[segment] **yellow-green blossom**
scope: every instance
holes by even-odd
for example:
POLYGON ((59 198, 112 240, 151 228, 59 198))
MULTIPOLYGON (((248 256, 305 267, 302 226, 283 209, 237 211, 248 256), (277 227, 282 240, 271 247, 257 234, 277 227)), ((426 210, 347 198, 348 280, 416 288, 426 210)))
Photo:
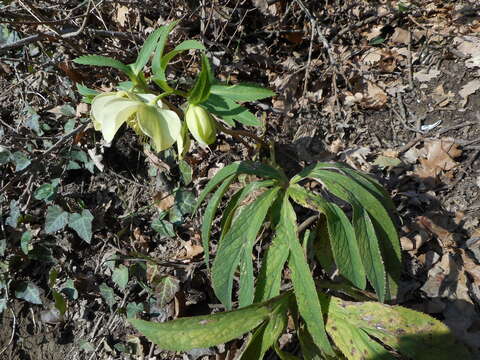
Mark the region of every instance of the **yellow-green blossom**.
POLYGON ((202 107, 198 105, 189 104, 187 109, 185 113, 185 117, 186 123, 190 132, 197 141, 204 146, 212 144, 216 138, 216 122, 209 113, 209 112, 202 107))
POLYGON ((145 135, 151 138, 153 145, 157 151, 161 151, 171 147, 180 136, 182 124, 180 119, 176 113, 166 108, 160 100, 156 101, 156 96, 151 94, 136 94, 123 91, 114 92, 99 94, 92 100, 91 115, 95 130, 101 131, 105 141, 111 142, 119 128, 126 122, 129 126, 133 128, 138 135, 145 135))

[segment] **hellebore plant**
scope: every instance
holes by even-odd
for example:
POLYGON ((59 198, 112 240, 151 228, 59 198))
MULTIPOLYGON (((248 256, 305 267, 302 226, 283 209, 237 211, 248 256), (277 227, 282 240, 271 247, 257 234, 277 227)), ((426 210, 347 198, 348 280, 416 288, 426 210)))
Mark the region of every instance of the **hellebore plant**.
MULTIPOLYGON (((209 197, 204 213, 201 231, 206 266, 210 271, 213 291, 227 311, 211 315, 181 318, 163 324, 137 319, 128 319, 130 323, 150 340, 166 350, 181 351, 218 345, 252 332, 241 352, 239 359, 262 359, 270 348, 282 359, 299 359, 280 348, 278 338, 287 330, 294 333, 300 344, 300 354, 305 359, 395 359, 404 356, 415 359, 470 359, 468 351, 455 340, 447 327, 431 317, 402 307, 382 304, 395 301, 401 272, 401 251, 393 217, 395 208, 387 193, 377 181, 365 174, 339 163, 315 163, 289 179, 277 163, 271 145, 269 158, 256 162, 242 161, 225 166, 212 178, 198 198, 197 209, 209 197), (223 209, 214 261, 210 261, 210 242, 215 216, 232 183, 237 189, 223 209), (313 181, 318 183, 315 192, 308 183, 313 181), (298 225, 297 219, 309 215, 308 219, 298 225), (238 187, 239 176, 243 177, 244 187, 238 187), (255 267, 254 256, 260 267, 255 267)), ((275 95, 270 90, 249 84, 223 85, 215 79, 203 45, 196 40, 186 40, 167 53, 163 54, 168 34, 175 26, 175 22, 155 31, 148 37, 134 64, 126 65, 116 60, 100 56, 84 56, 74 60, 80 64, 115 67, 125 73, 131 81, 119 84, 119 91, 100 94, 82 85, 78 87, 85 101, 92 104, 91 115, 96 130, 101 131, 105 140, 111 142, 124 122, 142 138, 148 137, 158 152, 177 144, 179 159, 189 150, 189 132, 202 147, 215 143, 217 131, 246 135, 263 145, 265 141, 246 131, 229 130, 224 126, 260 126, 262 121, 238 102, 254 101, 275 95), (173 58, 188 50, 200 50, 202 67, 190 91, 173 88, 167 81, 166 70, 173 58), (165 99, 170 94, 182 97, 187 101, 179 109, 165 99), (152 53, 151 75, 148 79, 142 71, 152 53)))

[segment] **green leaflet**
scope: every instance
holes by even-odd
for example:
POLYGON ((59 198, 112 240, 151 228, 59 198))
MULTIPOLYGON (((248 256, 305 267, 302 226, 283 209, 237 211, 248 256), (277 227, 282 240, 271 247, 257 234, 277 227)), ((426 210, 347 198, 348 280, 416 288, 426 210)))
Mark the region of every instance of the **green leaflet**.
POLYGON ((193 88, 189 94, 188 100, 190 104, 196 105, 201 103, 207 99, 209 95, 211 85, 212 77, 209 61, 205 54, 202 52, 201 58, 202 62, 202 66, 201 71, 193 88))
POLYGON ((118 60, 103 56, 95 55, 83 55, 73 60, 75 63, 83 65, 102 66, 112 67, 117 69, 123 72, 131 78, 134 78, 134 74, 129 67, 118 60))
POLYGON ((225 236, 229 229, 232 221, 236 212, 240 205, 245 199, 249 195, 259 189, 263 187, 269 187, 275 184, 275 180, 266 180, 260 181, 252 182, 248 184, 243 188, 235 193, 230 200, 223 212, 223 215, 221 221, 221 231, 222 229, 221 239, 225 236))
POLYGON ((271 314, 270 319, 257 329, 251 337, 245 350, 241 355, 240 360, 262 360, 267 350, 274 345, 279 337, 284 331, 286 327, 288 318, 287 316, 288 304, 289 303, 285 302, 278 306, 275 312, 271 314))
POLYGON ((147 63, 154 50, 157 45, 158 40, 164 31, 164 27, 161 27, 152 32, 147 38, 138 54, 136 61, 132 64, 130 66, 136 76, 141 72, 147 63))
POLYGON ((280 222, 277 228, 276 236, 285 238, 289 245, 290 253, 288 261, 288 267, 290 267, 293 286, 299 312, 305 322, 310 333, 316 345, 327 355, 335 355, 329 342, 325 331, 322 308, 317 293, 314 281, 302 247, 300 244, 297 233, 296 215, 288 197, 290 190, 288 193, 284 195, 280 215, 280 222))
POLYGON ((220 183, 229 176, 242 174, 255 175, 261 177, 276 179, 281 181, 285 179, 284 175, 274 168, 265 164, 248 161, 244 161, 242 162, 236 162, 223 168, 209 181, 204 189, 199 196, 197 202, 196 206, 193 212, 195 212, 208 194, 220 183))
POLYGON ((184 351, 196 348, 204 348, 223 343, 239 337, 260 325, 261 323, 270 318, 271 314, 276 312, 278 307, 284 306, 284 303, 289 301, 289 295, 287 294, 278 297, 267 302, 252 305, 238 310, 210 315, 186 318, 182 318, 164 323, 150 322, 137 319, 130 319, 128 320, 134 327, 151 341, 156 344, 162 349, 174 351, 184 351))
POLYGON ((234 179, 236 175, 231 175, 220 185, 213 195, 208 204, 205 210, 201 230, 202 241, 202 245, 204 249, 204 258, 208 269, 209 266, 209 248, 210 234, 213 221, 217 210, 223 196, 231 183, 234 179))
POLYGON ((254 84, 244 83, 233 85, 229 85, 217 84, 212 86, 211 91, 212 93, 223 97, 228 98, 234 101, 242 102, 253 101, 263 99, 269 97, 276 96, 275 92, 272 91, 254 84))
MULTIPOLYGON (((387 211, 381 202, 364 187, 360 184, 349 177, 344 175, 326 170, 317 170, 312 172, 307 176, 331 183, 340 185, 349 192, 368 213, 371 219, 377 234, 387 273, 386 292, 385 300, 388 300, 396 297, 397 287, 401 271, 401 251, 398 236, 394 225, 387 211)), ((348 202, 350 197, 339 192, 337 196, 348 202)))
POLYGON ((157 44, 154 56, 152 60, 152 71, 154 75, 159 74, 160 70, 161 63, 161 59, 163 55, 163 51, 165 47, 168 35, 178 23, 178 20, 170 23, 170 24, 163 26, 159 29, 161 33, 157 44))
POLYGON ((314 245, 315 256, 322 267, 326 272, 332 274, 336 268, 335 261, 333 256, 327 222, 327 219, 324 214, 321 214, 317 222, 316 231, 317 238, 314 245))
POLYGON ((253 275, 249 264, 252 260, 251 255, 257 234, 262 225, 268 210, 276 198, 279 188, 274 188, 266 191, 256 200, 252 203, 246 206, 238 216, 226 235, 219 243, 215 259, 212 268, 212 283, 215 293, 219 299, 227 309, 231 309, 232 305, 231 295, 233 284, 233 277, 239 263, 242 262, 242 271, 240 275, 241 281, 240 293, 239 297, 243 300, 241 305, 246 306, 248 298, 253 300, 253 275))
MULTIPOLYGON (((154 71, 155 75, 156 76, 152 77, 153 81, 165 91, 171 93, 175 93, 178 92, 167 84, 166 77, 166 69, 171 60, 176 56, 181 53, 188 50, 192 49, 203 50, 205 51, 206 49, 203 44, 195 40, 185 40, 177 46, 171 51, 160 58, 160 63, 158 67, 156 65, 154 71)), ((154 62, 158 61, 155 57, 154 62)))
POLYGON ((367 211, 357 200, 353 194, 346 188, 333 181, 333 175, 331 179, 323 175, 322 181, 330 192, 336 196, 343 199, 351 204, 353 208, 353 215, 352 222, 359 248, 362 261, 364 265, 367 277, 375 290, 378 297, 381 302, 385 302, 386 280, 386 274, 379 246, 376 232, 367 211))
MULTIPOLYGON (((425 314, 399 306, 391 306, 374 302, 364 302, 354 303, 331 297, 329 312, 327 324, 327 329, 337 326, 338 319, 348 323, 350 327, 363 330, 367 334, 411 359, 434 360, 449 360, 454 358, 465 360, 471 359, 471 355, 465 347, 456 341, 449 328, 439 321, 425 314)), ((372 360, 377 359, 375 356, 372 360)))
POLYGON ((350 222, 342 210, 336 204, 327 202, 320 197, 295 184, 289 187, 289 192, 293 199, 301 205, 318 211, 322 213, 326 216, 330 243, 335 262, 341 274, 356 286, 361 289, 365 289, 366 285, 365 272, 360 256, 354 230, 350 222))
POLYGON ((260 120, 252 113, 246 108, 238 104, 232 100, 224 96, 219 95, 211 93, 207 100, 200 104, 212 113, 222 118, 228 125, 233 126, 235 125, 234 121, 237 121, 247 126, 261 126, 262 124, 260 120))

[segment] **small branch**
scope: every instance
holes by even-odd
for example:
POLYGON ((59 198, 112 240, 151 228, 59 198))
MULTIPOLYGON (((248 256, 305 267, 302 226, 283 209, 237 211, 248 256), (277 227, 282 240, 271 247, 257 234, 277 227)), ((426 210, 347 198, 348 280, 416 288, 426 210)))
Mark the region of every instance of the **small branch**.
POLYGON ((262 146, 264 147, 268 147, 268 144, 266 143, 260 138, 256 135, 248 131, 244 130, 234 130, 226 128, 224 125, 217 121, 217 125, 220 130, 221 131, 235 138, 240 139, 242 138, 240 137, 248 137, 254 140, 262 146))

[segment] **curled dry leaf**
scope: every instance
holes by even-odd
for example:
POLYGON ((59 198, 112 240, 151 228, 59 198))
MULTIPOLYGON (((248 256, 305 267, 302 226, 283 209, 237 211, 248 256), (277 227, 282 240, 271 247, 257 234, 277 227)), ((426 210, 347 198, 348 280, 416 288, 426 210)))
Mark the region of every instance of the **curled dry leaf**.
POLYGON ((419 158, 420 165, 416 170, 416 174, 421 178, 438 178, 439 175, 443 174, 448 177, 452 177, 452 171, 458 164, 454 159, 460 156, 462 152, 451 138, 442 138, 444 139, 425 140, 424 147, 426 156, 419 158))

